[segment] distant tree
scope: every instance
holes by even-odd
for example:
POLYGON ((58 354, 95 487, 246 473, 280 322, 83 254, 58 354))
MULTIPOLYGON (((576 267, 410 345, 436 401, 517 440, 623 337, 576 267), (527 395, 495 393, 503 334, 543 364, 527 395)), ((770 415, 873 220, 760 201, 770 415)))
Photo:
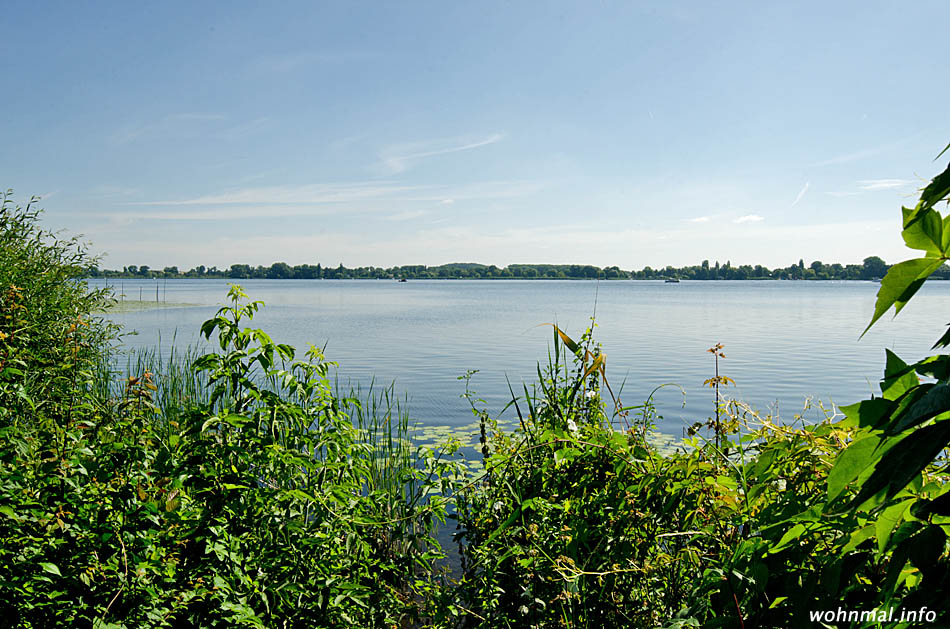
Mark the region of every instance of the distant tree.
POLYGON ((228 277, 236 279, 246 279, 250 278, 252 272, 250 266, 245 264, 232 264, 228 273, 228 277))
POLYGON ((863 268, 861 276, 862 279, 882 278, 887 273, 887 266, 884 260, 876 256, 871 256, 863 259, 863 268))
POLYGON ((287 279, 293 277, 293 271, 287 263, 281 262, 274 262, 267 271, 267 278, 272 279, 287 279))

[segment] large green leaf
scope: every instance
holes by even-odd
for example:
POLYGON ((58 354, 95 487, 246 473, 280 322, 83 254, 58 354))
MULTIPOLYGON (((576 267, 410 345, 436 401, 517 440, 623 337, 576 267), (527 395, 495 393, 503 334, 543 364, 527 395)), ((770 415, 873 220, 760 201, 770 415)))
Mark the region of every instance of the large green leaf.
POLYGON ((880 451, 882 438, 880 433, 871 433, 853 442, 838 455, 828 475, 827 485, 828 499, 829 504, 842 493, 848 484, 855 480, 866 469, 877 461, 881 455, 880 451))
POLYGON ((855 404, 840 407, 840 409, 845 415, 847 419, 842 422, 846 426, 854 426, 862 428, 876 427, 883 423, 889 416, 891 412, 896 406, 894 402, 881 398, 874 398, 869 400, 865 400, 855 404))
POLYGON ((869 324, 862 334, 862 337, 880 317, 894 305, 896 315, 919 289, 926 279, 930 275, 943 264, 943 260, 938 258, 919 258, 905 261, 891 267, 882 281, 877 296, 874 314, 869 324))
POLYGON ((880 458, 871 475, 863 484, 860 491, 850 505, 857 506, 885 489, 887 497, 892 497, 909 484, 950 442, 950 420, 938 422, 914 431, 896 443, 880 458))
POLYGON ((932 209, 920 211, 902 208, 904 215, 904 228, 901 235, 908 247, 914 249, 922 250, 935 255, 940 255, 944 252, 943 223, 939 213, 932 209))
POLYGON ((55 564, 47 562, 40 562, 39 564, 45 572, 59 576, 62 576, 61 572, 58 566, 55 564))
POLYGON ((931 208, 950 194, 950 165, 943 172, 935 177, 922 192, 917 208, 918 212, 931 208))
POLYGON ((925 421, 950 410, 950 385, 942 383, 934 385, 921 385, 927 387, 926 393, 909 406, 906 410, 895 415, 891 424, 887 428, 887 432, 894 434, 900 433, 925 421))
POLYGON ((878 552, 882 554, 885 549, 893 531, 902 519, 905 513, 911 504, 911 500, 905 499, 887 507, 879 516, 875 524, 875 536, 878 542, 878 552))
POLYGON ((884 399, 896 400, 907 391, 913 387, 919 384, 919 380, 913 368, 906 363, 890 350, 886 349, 886 359, 885 376, 880 385, 884 399))
POLYGON ((849 540, 841 550, 840 555, 845 555, 855 549, 866 540, 875 535, 875 525, 871 524, 855 530, 852 532, 849 540))
MULTIPOLYGON (((941 355, 931 356, 920 361, 914 365, 915 371, 919 374, 943 381, 950 379, 950 355, 940 354, 941 355)), ((950 334, 950 329, 947 333, 950 334)))

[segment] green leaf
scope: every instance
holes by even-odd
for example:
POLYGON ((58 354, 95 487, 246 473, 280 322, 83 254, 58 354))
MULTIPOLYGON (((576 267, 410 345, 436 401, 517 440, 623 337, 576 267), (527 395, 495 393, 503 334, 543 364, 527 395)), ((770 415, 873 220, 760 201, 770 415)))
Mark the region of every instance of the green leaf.
POLYGON ((879 451, 882 439, 880 433, 871 433, 853 442, 838 455, 828 475, 827 486, 827 502, 831 502, 838 497, 851 482, 858 478, 861 473, 875 462, 882 455, 879 451))
POLYGON ((857 530, 852 533, 849 540, 841 550, 838 556, 842 556, 855 549, 863 542, 871 537, 875 534, 875 525, 871 524, 857 530))
MULTIPOLYGON (((950 355, 943 354, 929 357, 920 361, 914 365, 915 371, 919 374, 943 381, 950 379, 950 355)), ((950 329, 947 333, 950 334, 950 329)))
POLYGON ((920 212, 931 208, 950 194, 950 165, 943 172, 935 177, 924 189, 921 194, 920 200, 916 209, 920 212))
POLYGON ((563 464, 568 464, 581 455, 581 451, 576 448, 570 447, 566 447, 560 449, 555 452, 554 457, 556 466, 560 466, 563 464))
POLYGON ((939 213, 932 209, 928 209, 921 211, 902 208, 904 215, 904 228, 901 234, 906 244, 909 248, 921 250, 939 256, 945 251, 943 234, 944 230, 943 222, 939 213))
POLYGON ((908 499, 904 499, 895 504, 888 507, 879 515, 875 525, 875 534, 878 544, 878 552, 883 553, 890 538, 891 534, 901 520, 912 502, 908 499))
POLYGON ((776 545, 769 549, 769 554, 773 554, 779 552, 807 531, 804 524, 795 524, 785 533, 776 545))
POLYGON ((846 415, 845 425, 851 425, 863 428, 868 427, 877 427, 887 418, 896 405, 892 401, 881 398, 875 398, 870 400, 865 400, 855 404, 840 407, 840 410, 846 415))
POLYGON ((878 461, 871 476, 864 482, 859 493, 850 505, 856 507, 886 488, 886 497, 892 497, 909 484, 950 442, 950 420, 945 420, 916 430, 895 443, 878 461))
POLYGON ((920 385, 928 387, 925 394, 914 402, 910 407, 895 416, 892 425, 887 427, 888 434, 896 434, 902 432, 925 421, 950 410, 950 385, 943 383, 934 385, 920 385))
POLYGON ((44 571, 58 576, 62 576, 62 575, 58 566, 52 563, 44 562, 40 562, 39 566, 40 565, 44 571))
POLYGON ((503 532, 511 526, 522 514, 522 509, 520 504, 511 514, 488 538, 485 543, 489 544, 493 541, 503 532))
POLYGON ((890 350, 886 349, 886 359, 885 376, 880 385, 883 397, 888 400, 896 400, 907 391, 920 383, 914 369, 906 363, 890 350))
POLYGON ((928 258, 918 258, 899 263, 891 267, 883 279, 878 293, 873 317, 862 335, 866 334, 873 324, 889 309, 894 305, 896 315, 922 286, 927 277, 940 267, 943 263, 942 259, 928 258))

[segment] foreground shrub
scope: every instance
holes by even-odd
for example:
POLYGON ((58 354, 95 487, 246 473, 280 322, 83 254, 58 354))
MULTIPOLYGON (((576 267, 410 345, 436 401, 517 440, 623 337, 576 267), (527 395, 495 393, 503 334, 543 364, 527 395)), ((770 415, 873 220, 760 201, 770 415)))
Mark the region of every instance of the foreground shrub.
POLYGON ((81 279, 95 259, 89 255, 77 239, 63 239, 39 226, 40 211, 35 208, 35 197, 24 208, 14 202, 11 191, 0 194, 0 424, 35 422, 42 418, 65 422, 71 404, 75 402, 73 384, 91 372, 115 330, 92 314, 108 299, 107 290, 91 291, 81 279))
POLYGON ((398 483, 381 484, 376 462, 380 448, 360 436, 329 389, 328 364, 316 348, 299 361, 291 347, 274 343, 264 331, 241 326, 260 307, 234 288, 231 303, 201 329, 208 338, 216 334, 220 352, 203 355, 194 363, 211 387, 210 402, 185 409, 169 422, 158 421, 152 373, 129 379, 122 399, 104 407, 87 406, 84 414, 65 426, 5 427, 0 430, 0 611, 18 627, 74 626, 299 626, 306 627, 391 626, 420 621, 432 612, 432 592, 440 579, 434 562, 442 556, 430 530, 445 514, 446 500, 439 496, 457 469, 431 457, 393 471, 398 483))

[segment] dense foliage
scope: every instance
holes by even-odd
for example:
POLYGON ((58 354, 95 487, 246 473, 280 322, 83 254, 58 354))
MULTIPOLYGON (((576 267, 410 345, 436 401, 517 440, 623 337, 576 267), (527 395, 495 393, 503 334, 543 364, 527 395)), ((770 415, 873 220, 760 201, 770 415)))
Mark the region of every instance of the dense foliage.
MULTIPOLYGON (((827 412, 824 421, 782 423, 718 395, 716 416, 697 423, 675 452, 661 452, 650 438, 656 414, 649 395, 644 404, 626 407, 607 381, 607 357, 588 331, 577 341, 554 325, 552 355, 533 386, 511 396, 520 427, 505 431, 466 387, 466 395, 481 426, 484 474, 473 477, 447 458, 459 446, 449 442, 440 453, 413 447, 407 419, 386 395, 355 398, 331 390, 328 363, 315 347, 302 356, 249 324, 261 305, 233 286, 226 305, 200 329, 214 349, 188 357, 187 369, 161 369, 142 362, 128 379, 113 373, 109 326, 92 315, 105 296, 90 292, 76 277, 92 263, 75 241, 63 241, 39 229, 31 205, 22 210, 5 197, 0 222, 0 617, 9 626, 180 627, 413 627, 740 627, 949 625, 943 594, 950 589, 950 469, 950 357, 941 353, 909 363, 888 352, 880 396, 827 412), (449 579, 435 524, 453 518, 462 566, 449 579), (814 614, 844 609, 857 615, 816 620, 814 614)), ((882 281, 871 325, 892 307, 898 312, 950 257, 950 220, 934 208, 950 196, 950 167, 924 188, 918 205, 903 210, 903 240, 924 256, 891 266, 882 281)), ((717 366, 713 387, 726 381, 717 366)), ((934 346, 950 345, 950 330, 934 346)))
MULTIPOLYGON (((880 257, 870 256, 860 264, 826 264, 816 260, 806 267, 803 260, 783 268, 770 269, 761 265, 746 265, 732 266, 730 262, 710 264, 707 259, 698 265, 657 269, 647 266, 640 270, 623 270, 616 266, 602 267, 587 265, 516 264, 501 267, 472 263, 454 263, 435 266, 413 265, 389 267, 328 267, 306 264, 292 266, 281 261, 266 267, 235 263, 227 269, 199 266, 183 272, 176 265, 153 270, 148 266, 126 266, 121 271, 90 267, 87 273, 91 277, 122 278, 219 278, 242 279, 609 279, 654 280, 672 278, 694 280, 754 280, 777 279, 818 280, 880 280, 889 267, 880 257)), ((944 266, 934 271, 933 278, 950 280, 950 266, 944 266)))
POLYGON ((4 261, 6 289, 4 338, 3 419, 0 429, 0 615, 5 626, 29 627, 296 626, 388 626, 417 622, 434 612, 432 590, 440 581, 440 549, 431 534, 434 524, 445 517, 445 497, 459 469, 427 452, 417 457, 405 443, 406 421, 384 406, 376 423, 353 421, 364 410, 361 402, 332 394, 322 353, 313 347, 301 361, 291 347, 273 342, 262 330, 245 327, 259 307, 234 287, 231 302, 201 329, 219 347, 194 361, 191 384, 206 387, 200 396, 173 409, 157 397, 156 375, 147 370, 114 388, 105 344, 109 329, 89 315, 100 300, 71 279, 84 255, 72 242, 62 243, 35 229, 36 213, 5 205, 4 261))

